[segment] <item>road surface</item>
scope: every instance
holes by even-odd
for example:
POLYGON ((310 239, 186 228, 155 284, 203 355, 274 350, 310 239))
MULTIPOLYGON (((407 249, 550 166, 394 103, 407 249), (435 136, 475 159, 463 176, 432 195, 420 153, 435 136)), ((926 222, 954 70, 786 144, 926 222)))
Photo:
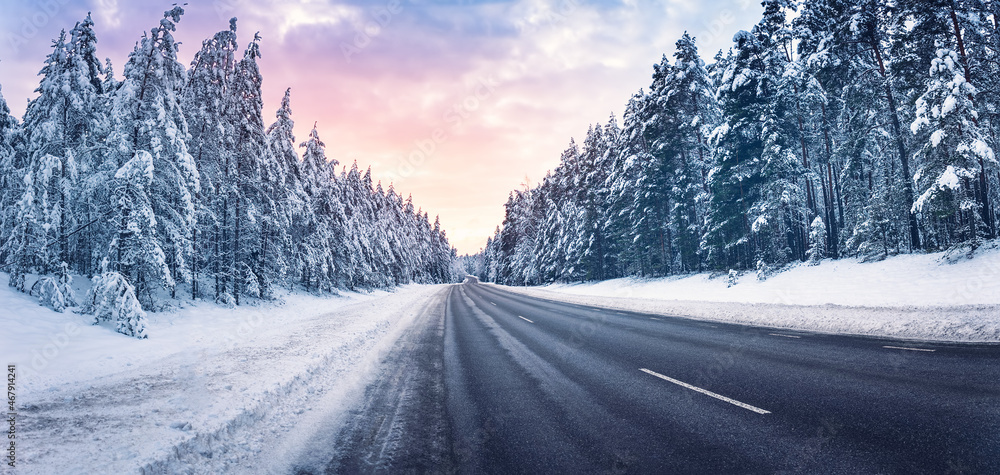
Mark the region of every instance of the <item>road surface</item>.
POLYGON ((419 322, 386 359, 385 373, 368 391, 365 404, 342 431, 324 470, 329 473, 381 472, 500 473, 994 473, 1000 470, 1000 346, 945 344, 815 334, 705 322, 676 317, 609 310, 533 298, 471 281, 444 289, 419 322))

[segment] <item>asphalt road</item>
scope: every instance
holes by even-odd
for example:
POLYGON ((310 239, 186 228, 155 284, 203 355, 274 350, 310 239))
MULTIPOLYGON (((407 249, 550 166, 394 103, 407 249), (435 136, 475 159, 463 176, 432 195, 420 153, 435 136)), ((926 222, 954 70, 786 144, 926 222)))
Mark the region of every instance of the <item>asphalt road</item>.
POLYGON ((325 472, 561 473, 1000 473, 1000 346, 941 344, 816 334, 704 322, 677 317, 615 311, 533 298, 472 282, 446 288, 397 351, 387 357, 390 369, 369 391, 366 404, 343 431, 325 472))

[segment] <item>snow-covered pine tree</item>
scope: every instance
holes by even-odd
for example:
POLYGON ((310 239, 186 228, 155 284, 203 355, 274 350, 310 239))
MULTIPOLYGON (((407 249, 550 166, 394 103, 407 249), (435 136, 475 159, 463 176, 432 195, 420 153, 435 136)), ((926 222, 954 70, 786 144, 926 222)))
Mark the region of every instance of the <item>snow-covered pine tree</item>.
POLYGON ((218 32, 212 38, 204 40, 201 49, 196 53, 188 71, 181 104, 191 137, 187 146, 199 171, 199 187, 195 201, 197 224, 191 237, 194 254, 191 261, 192 273, 192 297, 197 298, 200 294, 198 278, 202 273, 209 272, 214 283, 214 299, 219 300, 224 295, 229 297, 234 275, 233 260, 230 249, 232 228, 230 212, 230 202, 234 186, 232 172, 236 138, 230 110, 234 102, 233 80, 237 47, 236 22, 232 18, 229 29, 218 32))
MULTIPOLYGON (((534 244, 533 254, 535 258, 533 276, 539 283, 546 283, 555 281, 565 263, 565 254, 559 244, 559 238, 561 223, 559 216, 559 208, 551 192, 551 180, 548 175, 546 179, 536 192, 535 200, 538 208, 542 211, 534 244)), ((497 268, 496 258, 497 248, 491 249, 487 246, 487 251, 492 251, 494 255, 486 254, 489 270, 497 268)))
MULTIPOLYGON (((64 30, 53 43, 53 51, 47 57, 39 74, 42 78, 35 92, 40 95, 29 103, 25 116, 24 160, 18 165, 16 157, 7 157, 15 161, 5 165, 5 202, 16 196, 17 205, 6 207, 9 213, 4 220, 6 240, 5 249, 6 259, 15 264, 18 282, 22 272, 33 271, 45 274, 56 272, 61 262, 70 263, 73 268, 85 272, 93 269, 91 246, 93 229, 86 229, 95 222, 96 206, 78 178, 79 157, 86 172, 95 171, 106 124, 100 86, 102 68, 94 56, 96 39, 91 28, 93 24, 88 17, 71 31, 69 43, 64 30)), ((92 180, 91 185, 101 180, 92 180)))
MULTIPOLYGON (((642 218, 633 205, 637 198, 638 185, 647 177, 645 165, 650 161, 644 128, 643 112, 646 108, 645 103, 648 99, 643 91, 638 91, 629 101, 623 115, 623 125, 613 149, 614 159, 608 172, 607 185, 609 192, 609 201, 604 226, 608 235, 611 248, 615 250, 615 272, 617 276, 642 274, 647 267, 644 260, 646 253, 640 251, 634 230, 636 218, 642 218)), ((540 249, 537 254, 542 255, 540 249)))
POLYGON ((105 102, 102 92, 103 67, 96 57, 96 37, 92 29, 93 23, 89 16, 71 30, 68 41, 64 31, 53 43, 53 51, 47 57, 40 74, 42 78, 35 92, 40 95, 30 102, 25 113, 25 156, 29 163, 21 170, 34 189, 20 188, 22 198, 30 191, 30 199, 22 199, 16 213, 29 221, 18 225, 39 226, 32 234, 35 241, 20 249, 31 254, 25 258, 31 261, 33 269, 42 273, 54 273, 62 262, 66 262, 75 270, 86 273, 96 269, 94 243, 101 234, 101 209, 107 194, 99 190, 102 178, 98 172, 103 155, 103 141, 107 128, 107 118, 104 110, 105 102), (31 205, 35 208, 29 212, 22 207, 31 205), (88 181, 78 180, 78 176, 86 176, 88 181))
POLYGON ((265 237, 265 228, 276 228, 281 225, 271 193, 280 187, 280 183, 273 185, 278 179, 268 145, 262 115, 261 74, 256 60, 260 57, 259 44, 260 38, 257 34, 248 46, 242 59, 237 64, 234 72, 230 111, 235 137, 235 194, 231 202, 234 206, 233 251, 237 269, 242 269, 243 279, 233 288, 236 305, 240 303, 241 293, 258 298, 263 297, 262 290, 269 294, 271 283, 281 278, 284 272, 284 257, 273 252, 268 261, 268 243, 265 237))
POLYGON ((814 174, 818 176, 824 206, 818 207, 828 229, 828 252, 834 258, 843 253, 869 259, 881 258, 909 247, 917 230, 917 222, 910 219, 907 184, 911 183, 900 171, 903 165, 908 166, 909 136, 900 136, 897 94, 891 82, 884 27, 890 19, 884 4, 874 2, 851 2, 840 0, 813 0, 804 4, 795 24, 803 70, 821 83, 822 97, 811 107, 815 118, 807 123, 818 129, 810 153, 814 174), (842 229, 844 249, 840 249, 842 229))
MULTIPOLYGON (((578 192, 575 199, 583 210, 582 236, 583 260, 579 265, 585 273, 585 280, 602 280, 608 278, 609 272, 607 268, 607 241, 602 224, 604 220, 603 214, 609 199, 609 190, 605 187, 608 171, 610 146, 617 131, 617 127, 612 116, 607 127, 597 124, 592 126, 586 137, 580 159, 578 192)), ((530 256, 536 228, 539 217, 530 216, 530 234, 526 236, 528 244, 522 252, 530 256)), ((526 213, 532 210, 532 203, 526 203, 526 213)))
MULTIPOLYGON (((894 64, 899 81, 917 102, 934 86, 935 78, 927 76, 927 70, 934 68, 942 49, 949 49, 954 56, 955 70, 976 92, 969 97, 970 102, 967 106, 975 116, 972 120, 989 147, 995 150, 997 125, 984 122, 996 108, 996 93, 991 90, 996 81, 996 66, 990 55, 995 56, 997 49, 990 53, 991 47, 989 37, 996 34, 996 18, 989 18, 996 7, 980 0, 935 0, 921 1, 905 0, 897 7, 898 20, 906 21, 907 28, 894 29, 894 48, 900 51, 894 64), (980 97, 979 90, 990 91, 980 97)), ((966 230, 957 232, 970 235, 978 233, 988 238, 996 235, 996 204, 991 197, 994 165, 981 157, 973 164, 979 168, 970 182, 965 185, 978 211, 981 229, 974 232, 964 224, 956 224, 966 230)), ((928 128, 916 135, 918 149, 927 142, 934 129, 928 128)), ((929 229, 924 229, 931 239, 941 234, 939 225, 929 229)), ((940 247, 942 242, 925 243, 926 247, 940 247)), ((915 114, 910 116, 915 120, 921 119, 915 114)), ((912 114, 917 109, 907 109, 912 114)))
POLYGON ((784 81, 789 59, 786 54, 791 42, 785 20, 786 2, 778 0, 764 1, 764 17, 751 33, 741 32, 735 36, 736 55, 722 81, 720 96, 727 121, 714 132, 720 160, 713 174, 707 245, 715 265, 726 268, 733 264, 747 268, 750 261, 769 267, 780 266, 794 259, 804 257, 806 234, 805 196, 799 184, 804 173, 800 157, 796 156, 794 93, 784 81))
POLYGON ((724 119, 722 124, 712 133, 716 162, 709 176, 709 185, 711 192, 703 248, 709 262, 716 268, 752 268, 757 249, 755 241, 751 239, 751 226, 748 216, 749 209, 757 200, 750 193, 759 187, 763 179, 754 164, 758 162, 763 151, 761 123, 767 98, 761 94, 765 80, 764 48, 757 36, 742 30, 734 36, 735 47, 727 69, 720 79, 719 97, 724 119))
POLYGON ((116 231, 111 240, 105 260, 102 264, 102 271, 118 273, 134 287, 134 294, 146 309, 154 305, 154 291, 159 288, 172 288, 175 284, 164 252, 157 235, 159 228, 153 202, 154 196, 155 167, 152 155, 144 150, 138 150, 134 158, 125 163, 116 173, 112 190, 112 208, 114 212, 112 218, 116 231))
POLYGON ((74 291, 72 287, 72 277, 69 272, 69 266, 65 262, 61 263, 58 275, 55 277, 48 276, 39 278, 32 287, 30 294, 38 298, 40 305, 48 307, 57 312, 62 312, 68 307, 73 307, 77 305, 74 291))
POLYGON ((809 238, 810 246, 807 252, 809 265, 818 265, 822 259, 826 257, 827 251, 826 247, 827 243, 826 226, 821 217, 816 216, 810 226, 810 231, 809 238))
POLYGON ((104 161, 108 153, 105 139, 110 129, 110 119, 108 115, 110 95, 117 86, 109 59, 104 63, 98 58, 96 49, 97 39, 89 12, 85 19, 74 26, 70 33, 69 52, 69 77, 67 91, 69 108, 67 112, 68 138, 80 177, 77 197, 71 204, 72 214, 77 225, 70 233, 68 245, 71 250, 69 257, 70 269, 89 275, 97 271, 104 250, 102 239, 111 233, 106 225, 107 203, 108 195, 104 186, 115 169, 105 166, 104 161))
POLYGON ((281 180, 282 188, 272 191, 282 221, 285 225, 280 234, 271 235, 268 242, 273 245, 280 245, 278 252, 285 257, 287 269, 285 279, 291 281, 302 280, 300 273, 303 267, 300 251, 300 237, 308 235, 308 226, 315 218, 310 197, 306 192, 304 186, 302 164, 296 151, 296 142, 293 131, 294 123, 291 117, 292 112, 290 104, 291 89, 286 89, 280 108, 275 112, 276 120, 268 128, 266 132, 268 147, 275 166, 279 167, 277 174, 281 180))
POLYGON ((8 284, 23 292, 24 288, 24 262, 17 266, 17 261, 11 258, 13 251, 25 242, 20 238, 15 238, 16 218, 16 203, 23 197, 24 171, 23 155, 20 151, 22 143, 20 123, 12 116, 5 100, 0 91, 0 265, 8 272, 10 277, 8 284))
MULTIPOLYGON (((366 190, 356 162, 341 177, 341 199, 346 221, 346 235, 353 237, 346 243, 350 280, 347 288, 356 289, 372 288, 379 285, 380 279, 388 277, 376 267, 376 249, 384 245, 386 236, 395 231, 391 229, 381 233, 375 233, 373 227, 374 203, 370 196, 372 192, 366 190)), ((385 195, 379 182, 374 196, 381 196, 385 195)))
MULTIPOLYGON (((174 293, 176 281, 191 281, 189 263, 192 252, 192 238, 196 221, 194 198, 199 189, 199 173, 193 157, 189 154, 186 142, 189 138, 187 124, 180 105, 180 95, 185 82, 185 69, 177 60, 177 46, 172 34, 184 10, 178 6, 166 12, 159 24, 143 37, 129 56, 123 80, 112 100, 112 126, 108 141, 113 163, 122 169, 134 159, 143 160, 147 153, 151 160, 151 182, 146 192, 151 204, 156 232, 143 235, 154 242, 140 244, 145 248, 162 250, 169 273, 167 278, 131 281, 140 300, 152 295, 151 285, 162 285, 174 293)), ((152 305, 152 300, 144 300, 144 305, 152 305)), ((146 273, 151 276, 158 273, 151 270, 146 273)), ((123 174, 120 168, 115 176, 123 174)))
POLYGON ((805 258, 808 237, 809 211, 806 207, 807 196, 803 189, 805 172, 803 153, 807 150, 799 139, 801 129, 796 127, 799 110, 800 99, 796 85, 802 86, 805 81, 789 54, 793 43, 784 14, 791 4, 784 0, 764 1, 764 18, 754 30, 763 45, 764 81, 760 82, 761 93, 769 101, 763 106, 762 129, 763 148, 758 169, 763 182, 753 193, 760 193, 748 210, 757 247, 758 260, 763 260, 769 265, 781 266, 792 260, 805 258))
MULTIPOLYGON (((856 55, 860 42, 853 37, 852 28, 844 28, 843 24, 849 24, 854 3, 843 0, 814 0, 802 3, 799 15, 793 22, 798 54, 796 60, 797 84, 805 93, 797 104, 800 109, 800 139, 807 150, 806 156, 810 170, 806 187, 810 210, 822 216, 827 229, 829 256, 836 258, 841 254, 842 231, 845 227, 843 182, 848 180, 844 175, 845 163, 863 156, 863 152, 842 152, 840 145, 851 143, 851 136, 855 137, 855 145, 864 144, 872 128, 850 128, 837 123, 841 117, 852 118, 847 103, 851 102, 853 107, 868 108, 884 108, 883 102, 877 94, 866 93, 862 98, 857 91, 846 92, 848 87, 863 83, 868 90, 872 89, 873 79, 870 55, 856 55), (855 64, 867 60, 867 74, 859 74, 860 68, 855 64), (820 186, 820 192, 816 194, 815 185, 820 186)), ((853 225, 856 217, 847 216, 853 225)))
POLYGON ((335 169, 339 162, 334 159, 328 159, 325 153, 325 145, 320 138, 315 123, 307 141, 301 143, 300 147, 304 149, 302 163, 303 188, 310 201, 312 222, 307 224, 307 234, 301 237, 303 250, 298 263, 301 268, 301 280, 306 289, 311 291, 328 292, 343 285, 339 282, 338 273, 343 261, 343 253, 335 252, 342 244, 343 224, 345 220, 343 208, 340 201, 335 169))
POLYGON ((29 103, 25 116, 25 133, 28 161, 22 197, 18 203, 16 219, 20 225, 30 227, 21 236, 28 237, 29 241, 12 247, 26 256, 12 255, 14 261, 29 262, 27 271, 48 274, 56 270, 59 263, 69 261, 70 252, 68 235, 76 223, 74 213, 70 208, 77 198, 78 188, 76 163, 73 155, 74 141, 68 135, 80 113, 81 104, 79 98, 71 96, 75 72, 71 66, 70 53, 66 40, 66 34, 63 30, 52 46, 53 51, 48 56, 39 74, 43 78, 35 91, 40 96, 29 103))
POLYGON ((927 91, 916 101, 916 118, 910 127, 914 134, 928 128, 927 140, 916 153, 919 165, 914 179, 919 193, 913 210, 921 216, 930 242, 924 243, 942 248, 955 244, 968 244, 975 248, 990 235, 990 230, 983 218, 982 202, 976 198, 982 163, 994 168, 997 163, 993 148, 986 142, 986 135, 979 125, 979 115, 973 102, 977 90, 966 79, 957 53, 947 48, 939 48, 931 64, 927 91))
POLYGON ((71 211, 69 207, 77 189, 77 172, 71 151, 65 159, 48 154, 34 158, 24 179, 24 191, 16 207, 15 223, 17 231, 11 244, 10 258, 24 266, 22 271, 50 274, 57 270, 60 262, 64 262, 68 255, 68 249, 66 235, 69 231, 71 211))
POLYGON ((93 278, 93 285, 86 298, 83 309, 85 313, 94 315, 93 323, 110 322, 114 323, 116 331, 125 335, 141 339, 149 338, 146 329, 146 314, 136 296, 135 289, 123 275, 109 270, 93 278))
POLYGON ((720 121, 718 104, 710 77, 698 53, 694 38, 685 33, 676 43, 675 62, 672 67, 662 64, 669 69, 664 80, 652 84, 650 94, 656 108, 655 121, 661 125, 652 128, 661 132, 650 141, 662 176, 669 185, 664 191, 667 195, 671 241, 670 246, 680 271, 691 271, 701 267, 699 248, 707 189, 707 174, 711 153, 706 139, 720 121))
MULTIPOLYGON (((293 180, 285 157, 276 155, 264 126, 262 112, 261 74, 256 60, 260 57, 259 36, 255 35, 254 41, 249 45, 243 59, 237 64, 235 87, 236 96, 244 98, 235 110, 239 116, 236 128, 238 135, 248 137, 239 143, 237 159, 252 173, 240 174, 242 196, 248 201, 245 210, 247 225, 244 240, 248 251, 247 267, 251 268, 257 280, 257 289, 246 289, 247 293, 264 299, 273 297, 274 286, 284 281, 290 269, 287 243, 292 239, 289 234, 292 223, 288 200, 293 198, 288 192, 288 181, 293 180)), ((297 157, 293 165, 297 167, 297 157)))
MULTIPOLYGON (((900 99, 913 89, 913 83, 907 79, 907 70, 913 63, 907 52, 892 35, 911 29, 893 27, 906 22, 899 14, 904 3, 893 5, 874 0, 865 0, 859 3, 850 23, 860 43, 868 46, 865 56, 870 54, 876 64, 872 70, 878 72, 878 78, 883 91, 885 109, 883 113, 889 120, 888 131, 900 165, 897 170, 895 163, 888 164, 890 169, 897 171, 898 175, 894 180, 891 176, 887 184, 897 182, 901 184, 899 193, 885 193, 897 199, 893 204, 906 214, 909 236, 907 247, 912 250, 919 248, 921 242, 919 225, 912 207, 914 199, 909 138, 901 124, 906 122, 906 108, 900 106, 900 99)), ((918 33, 917 37, 921 41, 929 37, 918 33)), ((924 74, 926 68, 920 68, 924 74)))

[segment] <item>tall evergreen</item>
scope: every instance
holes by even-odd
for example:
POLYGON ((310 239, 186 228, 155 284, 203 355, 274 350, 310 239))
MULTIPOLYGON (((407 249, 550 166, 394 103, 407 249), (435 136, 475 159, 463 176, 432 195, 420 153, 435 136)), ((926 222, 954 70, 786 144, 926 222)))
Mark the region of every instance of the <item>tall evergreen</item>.
MULTIPOLYGON (((194 200, 199 190, 199 171, 187 148, 188 128, 180 103, 186 75, 184 67, 177 60, 177 44, 173 37, 176 25, 184 11, 180 6, 166 12, 159 24, 144 35, 130 55, 124 69, 124 78, 112 101, 112 128, 107 141, 113 158, 110 163, 120 169, 144 153, 150 154, 153 172, 149 192, 157 232, 149 236, 164 253, 170 277, 152 280, 141 276, 132 281, 141 300, 160 285, 174 293, 176 282, 188 282, 192 277, 189 265, 196 219, 194 200)), ((122 219, 116 223, 120 227, 130 219, 122 219)))
POLYGON ((976 248, 983 238, 991 237, 992 230, 978 193, 981 171, 987 164, 993 169, 997 163, 993 148, 986 142, 986 133, 979 125, 979 117, 973 101, 977 91, 966 79, 959 54, 947 48, 940 48, 931 63, 930 76, 926 92, 916 101, 916 118, 911 127, 915 134, 927 128, 929 133, 923 135, 928 138, 916 154, 920 164, 915 177, 920 195, 914 204, 914 209, 925 221, 924 229, 929 241, 944 249, 956 242, 969 242, 976 248))
POLYGON ((199 188, 195 200, 197 224, 191 235, 192 247, 195 251, 191 262, 192 272, 192 297, 200 297, 199 275, 211 275, 213 283, 213 297, 219 301, 229 301, 234 283, 233 272, 231 201, 233 193, 233 170, 236 135, 232 118, 234 69, 237 48, 236 23, 234 18, 230 23, 230 27, 203 41, 201 49, 196 53, 189 70, 182 98, 182 106, 190 133, 188 148, 199 171, 199 188))

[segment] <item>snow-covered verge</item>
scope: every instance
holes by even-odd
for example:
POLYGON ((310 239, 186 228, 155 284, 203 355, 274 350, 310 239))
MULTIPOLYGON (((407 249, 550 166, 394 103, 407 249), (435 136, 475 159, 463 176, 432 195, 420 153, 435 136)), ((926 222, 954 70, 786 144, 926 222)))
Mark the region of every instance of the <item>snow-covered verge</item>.
POLYGON ((68 312, 57 313, 38 305, 37 300, 4 287, 0 290, 0 360, 16 365, 17 443, 17 473, 162 473, 275 472, 292 466, 295 447, 281 443, 340 420, 362 395, 382 356, 441 286, 411 286, 390 293, 354 294, 324 298, 298 294, 284 295, 282 305, 266 304, 229 309, 202 302, 148 315, 149 339, 140 340, 116 333, 111 328, 90 325, 91 317, 68 312))
POLYGON ((760 282, 754 273, 744 274, 729 288, 727 276, 694 275, 657 279, 619 279, 585 284, 556 284, 540 287, 503 287, 509 290, 550 299, 617 309, 674 315, 701 319, 808 331, 929 340, 979 342, 1000 342, 1000 248, 980 251, 974 258, 950 258, 944 254, 904 255, 873 263, 862 263, 851 260, 824 261, 818 266, 799 265, 760 282))

